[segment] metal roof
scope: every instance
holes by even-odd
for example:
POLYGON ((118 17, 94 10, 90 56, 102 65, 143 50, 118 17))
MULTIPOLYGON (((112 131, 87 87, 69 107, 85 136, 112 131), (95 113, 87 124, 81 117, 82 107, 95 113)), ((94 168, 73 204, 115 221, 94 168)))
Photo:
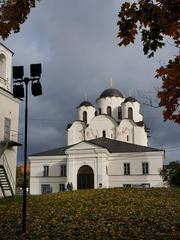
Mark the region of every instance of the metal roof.
POLYGON ((111 97, 119 97, 123 98, 123 96, 121 92, 117 89, 111 88, 109 88, 105 90, 101 93, 100 98, 111 97))
MULTIPOLYGON (((120 141, 115 140, 101 137, 102 138, 93 139, 88 141, 84 141, 84 142, 91 143, 95 145, 106 149, 111 153, 119 153, 138 152, 148 152, 163 151, 162 149, 158 149, 144 146, 134 144, 120 141)), ((50 150, 43 152, 37 153, 30 156, 56 156, 65 155, 65 151, 69 148, 73 146, 80 144, 78 143, 73 145, 72 145, 50 150)))

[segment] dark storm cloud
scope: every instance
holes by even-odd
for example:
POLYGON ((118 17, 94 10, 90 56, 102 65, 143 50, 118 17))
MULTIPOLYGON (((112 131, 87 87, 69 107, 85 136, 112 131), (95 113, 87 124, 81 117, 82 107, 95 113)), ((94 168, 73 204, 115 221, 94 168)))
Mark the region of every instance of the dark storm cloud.
MULTIPOLYGON (((160 81, 154 79, 155 71, 161 64, 165 64, 170 57, 175 53, 175 49, 170 45, 163 50, 158 52, 153 59, 147 59, 143 54, 139 38, 134 46, 118 48, 118 41, 116 37, 118 29, 116 24, 119 7, 121 1, 117 0, 108 1, 104 0, 99 1, 95 0, 75 0, 63 1, 56 0, 52 1, 44 0, 39 3, 37 7, 33 9, 27 21, 22 25, 21 32, 17 34, 12 34, 8 40, 4 42, 15 54, 12 61, 14 65, 24 65, 26 69, 26 75, 29 75, 29 64, 39 62, 43 63, 43 73, 41 82, 43 86, 43 96, 37 97, 30 97, 29 105, 29 153, 36 152, 67 144, 66 143, 66 125, 76 118, 76 107, 84 98, 86 94, 89 100, 94 104, 96 99, 104 89, 109 87, 108 81, 112 76, 113 82, 113 86, 121 90, 126 97, 130 88, 133 96, 140 100, 139 91, 143 93, 154 92, 160 85, 160 81)), ((145 120, 151 131, 150 145, 161 148, 175 145, 179 147, 176 151, 167 152, 167 160, 179 159, 180 146, 179 132, 179 126, 172 123, 164 123, 161 116, 161 110, 150 108, 144 106, 143 111, 145 115, 145 120)), ((22 102, 20 114, 20 131, 23 132, 23 108, 24 106, 22 102)), ((174 150, 170 148, 166 150, 174 150)))

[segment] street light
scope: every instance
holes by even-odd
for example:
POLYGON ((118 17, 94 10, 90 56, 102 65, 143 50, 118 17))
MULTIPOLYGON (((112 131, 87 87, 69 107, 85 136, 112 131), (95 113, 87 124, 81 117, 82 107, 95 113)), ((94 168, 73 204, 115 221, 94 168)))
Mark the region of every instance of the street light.
POLYGON ((27 172, 27 135, 28 115, 28 83, 31 82, 31 88, 33 96, 37 96, 42 95, 42 89, 40 81, 41 73, 41 64, 31 64, 30 67, 30 72, 31 78, 24 77, 24 67, 22 66, 14 66, 13 69, 13 97, 16 98, 23 98, 25 97, 25 123, 24 142, 24 174, 23 193, 23 197, 22 216, 22 232, 26 232, 26 194, 27 182, 26 178, 27 172), (25 85, 25 96, 24 95, 24 83, 25 85))

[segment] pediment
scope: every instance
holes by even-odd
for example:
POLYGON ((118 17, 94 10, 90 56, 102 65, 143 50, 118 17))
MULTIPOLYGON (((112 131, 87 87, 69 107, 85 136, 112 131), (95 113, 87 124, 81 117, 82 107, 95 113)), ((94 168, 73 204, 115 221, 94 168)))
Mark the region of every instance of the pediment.
POLYGON ((95 144, 83 141, 84 142, 76 143, 78 144, 71 146, 73 147, 69 147, 66 151, 66 153, 68 153, 76 151, 86 150, 103 149, 103 148, 98 146, 95 144))

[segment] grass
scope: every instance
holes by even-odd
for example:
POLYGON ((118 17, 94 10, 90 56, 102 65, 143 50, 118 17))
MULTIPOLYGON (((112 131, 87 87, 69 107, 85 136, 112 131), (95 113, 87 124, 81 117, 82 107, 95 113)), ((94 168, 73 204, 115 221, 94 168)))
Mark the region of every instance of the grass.
POLYGON ((88 190, 77 191, 37 196, 29 196, 27 200, 27 232, 21 235, 21 222, 22 198, 18 197, 5 199, 0 199, 0 239, 19 239, 31 239, 35 240, 46 239, 83 239, 81 240, 90 239, 116 239, 120 240, 135 239, 142 240, 140 239, 153 240, 159 239, 164 240, 169 239, 173 240, 180 239, 180 189, 130 189, 116 188, 112 189, 88 190))

